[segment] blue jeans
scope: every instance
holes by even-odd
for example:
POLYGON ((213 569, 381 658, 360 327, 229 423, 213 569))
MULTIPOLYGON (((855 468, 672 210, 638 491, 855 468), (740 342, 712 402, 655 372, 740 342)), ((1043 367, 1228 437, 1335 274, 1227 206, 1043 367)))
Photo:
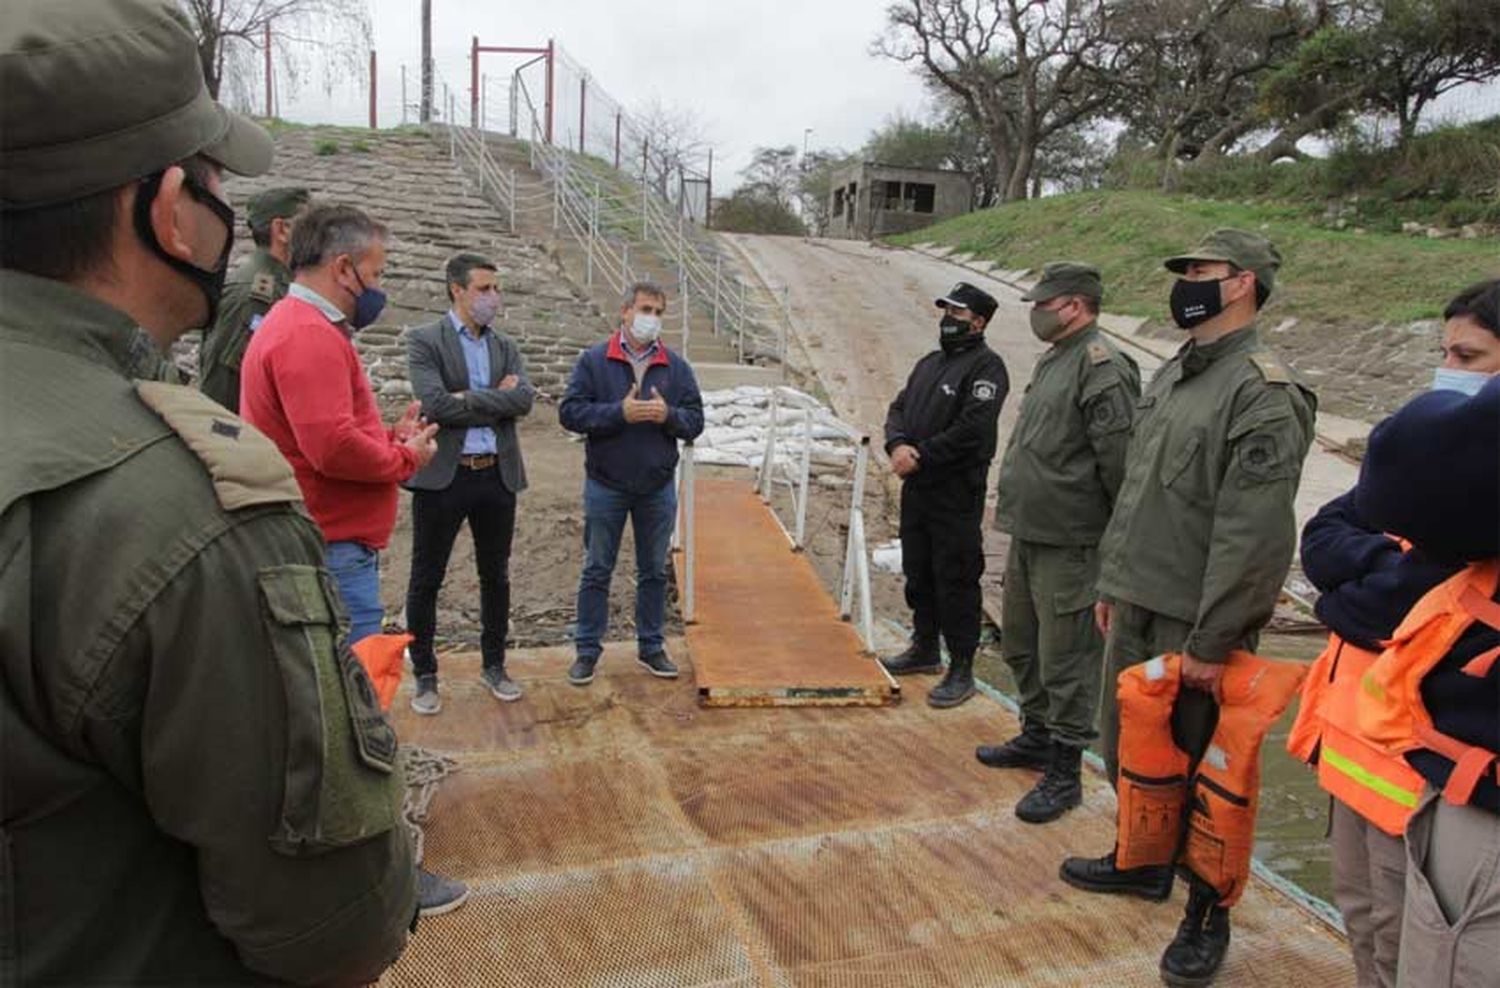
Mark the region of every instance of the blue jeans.
POLYGON ((383 614, 379 593, 378 552, 358 542, 342 541, 327 544, 326 561, 350 620, 348 641, 351 646, 360 640, 381 631, 383 614))
POLYGON ((666 562, 676 518, 677 502, 675 484, 670 481, 654 492, 634 494, 612 488, 587 478, 584 491, 585 519, 584 539, 586 556, 578 593, 575 645, 578 658, 598 659, 608 624, 610 584, 628 514, 633 526, 637 561, 635 618, 639 655, 644 656, 663 651, 666 584, 666 562))

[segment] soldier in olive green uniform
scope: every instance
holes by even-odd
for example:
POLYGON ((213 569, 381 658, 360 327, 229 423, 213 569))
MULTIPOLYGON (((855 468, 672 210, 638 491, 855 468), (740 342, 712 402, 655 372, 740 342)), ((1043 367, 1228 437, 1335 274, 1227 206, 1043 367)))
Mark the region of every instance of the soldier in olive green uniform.
POLYGON ((274 188, 255 195, 248 203, 248 223, 256 249, 228 275, 215 325, 206 331, 200 351, 198 384, 202 392, 233 412, 239 411, 240 363, 251 336, 270 307, 286 294, 290 282, 289 249, 292 222, 310 199, 307 190, 300 188, 274 188))
MULTIPOLYGON (((1125 477, 1101 545, 1098 616, 1106 637, 1106 682, 1114 684, 1123 668, 1166 652, 1182 652, 1182 691, 1177 705, 1184 744, 1204 743, 1216 717, 1215 701, 1224 661, 1235 648, 1254 649, 1260 629, 1271 616, 1297 542, 1293 505, 1303 462, 1314 435, 1315 397, 1262 342, 1254 320, 1273 287, 1281 257, 1267 239, 1227 228, 1210 233, 1194 250, 1165 262, 1179 277, 1170 293, 1173 318, 1192 338, 1155 376, 1138 404, 1125 477)), ((1229 940, 1229 920, 1211 887, 1193 881, 1187 916, 1161 962, 1169 983, 1207 983, 1221 961, 1229 940)), ((1117 869, 1113 852, 1101 858, 1068 858, 1061 877, 1078 888, 1159 898, 1171 885, 1171 868, 1117 869)), ((1104 754, 1112 779, 1118 770, 1118 710, 1113 689, 1107 690, 1101 718, 1104 754)))
POLYGON ((161 348, 211 314, 232 233, 233 213, 222 200, 220 168, 255 175, 269 168, 272 147, 264 131, 213 103, 203 83, 193 34, 172 0, 10 0, 0 34, 0 378, 0 656, 0 984, 360 984, 375 980, 403 949, 416 909, 412 842, 400 816, 404 786, 394 737, 361 666, 341 644, 340 609, 290 468, 267 439, 191 388, 129 379, 133 335, 142 327, 161 348))
POLYGON ((1002 602, 1002 651, 1015 677, 1021 700, 1022 733, 1001 746, 980 746, 975 755, 988 766, 1042 768, 1046 774, 1015 808, 1020 819, 1037 824, 1054 820, 1081 802, 1081 753, 1094 738, 1102 665, 1103 639, 1095 625, 1093 611, 1098 570, 1097 545, 1107 523, 1122 479, 1134 407, 1140 391, 1139 369, 1103 335, 1096 321, 1103 290, 1098 270, 1086 264, 1059 262, 1047 265, 1040 280, 1022 299, 1034 303, 1030 322, 1036 337, 1052 345, 1038 361, 1001 463, 996 526, 1011 535, 1002 602))

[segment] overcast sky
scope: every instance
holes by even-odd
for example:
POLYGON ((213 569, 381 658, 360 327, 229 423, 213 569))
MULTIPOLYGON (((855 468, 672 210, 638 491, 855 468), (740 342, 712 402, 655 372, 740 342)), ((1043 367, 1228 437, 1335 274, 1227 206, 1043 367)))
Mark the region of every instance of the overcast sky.
MULTIPOLYGON (((857 149, 873 129, 897 112, 919 113, 926 102, 921 84, 906 66, 868 54, 870 45, 883 29, 885 4, 878 0, 696 0, 683 2, 632 0, 432 0, 434 60, 451 87, 467 90, 470 38, 477 35, 483 45, 541 46, 551 36, 628 110, 656 97, 668 105, 692 108, 705 123, 715 151, 715 193, 730 189, 755 146, 802 145, 805 128, 812 128, 809 147, 857 149)), ((400 122, 400 66, 407 65, 409 101, 416 101, 420 38, 420 0, 370 0, 379 65, 379 112, 381 126, 400 122)), ((318 78, 309 78, 295 98, 283 98, 278 114, 302 122, 364 124, 368 97, 361 85, 345 84, 326 94, 318 78)), ((490 76, 488 121, 492 130, 505 127, 503 83, 523 58, 485 54, 480 66, 490 76)), ((567 127, 576 130, 577 96, 570 86, 567 127)))

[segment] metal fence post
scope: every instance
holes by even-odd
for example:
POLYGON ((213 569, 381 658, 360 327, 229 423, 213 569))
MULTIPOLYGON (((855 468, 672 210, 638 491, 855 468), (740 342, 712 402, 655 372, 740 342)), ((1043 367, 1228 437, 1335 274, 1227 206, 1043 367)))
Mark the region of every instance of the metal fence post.
POLYGON ((586 254, 586 285, 592 288, 595 244, 598 233, 599 187, 596 182, 590 203, 589 216, 589 231, 586 254))
POLYGON ((716 254, 715 259, 712 310, 712 323, 715 336, 719 335, 720 322, 721 263, 723 258, 716 254))
POLYGON ((627 284, 634 280, 629 264, 629 244, 628 240, 622 240, 622 255, 621 259, 622 275, 627 284))

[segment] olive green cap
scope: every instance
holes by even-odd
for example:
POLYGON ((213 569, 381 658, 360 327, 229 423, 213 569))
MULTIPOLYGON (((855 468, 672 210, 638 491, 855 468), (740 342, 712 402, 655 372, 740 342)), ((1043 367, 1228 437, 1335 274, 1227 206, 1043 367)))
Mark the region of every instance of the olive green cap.
POLYGON ((310 194, 307 189, 299 187, 280 187, 265 190, 251 197, 247 205, 247 222, 252 229, 264 229, 276 218, 291 219, 310 199, 310 194))
POLYGON ((1190 251, 1168 259, 1164 262, 1166 269, 1179 274, 1185 273, 1188 264, 1193 261, 1218 261, 1231 263, 1242 269, 1254 272, 1260 285, 1268 295, 1274 286, 1275 277, 1281 263, 1281 256, 1272 243, 1264 237, 1250 232, 1229 228, 1222 228, 1210 232, 1190 251))
POLYGON ((1041 277, 1034 287, 1020 297, 1023 302, 1043 302, 1065 295, 1078 295, 1101 300, 1103 293, 1101 276, 1097 267, 1085 263, 1069 261, 1059 261, 1046 264, 1041 277))
POLYGON ((0 23, 0 209, 19 210, 67 202, 130 183, 199 153, 240 175, 260 175, 270 168, 273 148, 268 134, 249 119, 226 110, 210 97, 203 78, 194 33, 173 0, 8 0, 0 23))

